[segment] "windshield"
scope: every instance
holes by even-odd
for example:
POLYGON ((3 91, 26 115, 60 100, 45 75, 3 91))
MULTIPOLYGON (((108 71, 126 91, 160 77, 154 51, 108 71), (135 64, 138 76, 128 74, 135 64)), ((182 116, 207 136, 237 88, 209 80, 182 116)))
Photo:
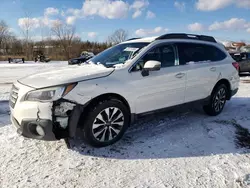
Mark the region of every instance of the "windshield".
POLYGON ((150 43, 125 43, 117 45, 106 50, 97 55, 88 61, 89 63, 91 60, 91 63, 100 64, 104 65, 106 67, 112 67, 117 64, 123 64, 129 59, 131 59, 135 57, 141 49, 149 44, 150 43))

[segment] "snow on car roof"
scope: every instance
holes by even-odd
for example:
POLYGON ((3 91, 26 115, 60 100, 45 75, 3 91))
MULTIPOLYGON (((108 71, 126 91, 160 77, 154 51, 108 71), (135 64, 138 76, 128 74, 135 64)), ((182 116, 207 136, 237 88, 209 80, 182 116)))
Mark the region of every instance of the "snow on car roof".
POLYGON ((152 42, 153 41, 158 37, 156 36, 152 37, 148 37, 136 39, 123 42, 123 43, 127 43, 140 42, 152 42))

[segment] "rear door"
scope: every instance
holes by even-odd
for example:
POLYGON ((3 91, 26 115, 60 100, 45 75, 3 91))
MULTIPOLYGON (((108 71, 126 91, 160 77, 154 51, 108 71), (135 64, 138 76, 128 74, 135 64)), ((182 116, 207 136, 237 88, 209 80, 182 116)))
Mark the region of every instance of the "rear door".
POLYGON ((178 43, 179 60, 179 64, 185 66, 187 75, 186 87, 185 98, 185 102, 189 102, 198 100, 203 99, 209 96, 211 91, 215 85, 218 79, 220 74, 219 61, 226 58, 226 54, 214 46, 206 45, 198 43, 178 43))

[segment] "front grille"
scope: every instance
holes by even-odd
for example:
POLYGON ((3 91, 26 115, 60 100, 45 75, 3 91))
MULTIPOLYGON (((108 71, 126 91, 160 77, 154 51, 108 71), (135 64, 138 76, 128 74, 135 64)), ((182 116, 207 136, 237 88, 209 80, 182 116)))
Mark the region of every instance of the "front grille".
POLYGON ((17 100, 18 98, 18 94, 19 88, 18 88, 14 85, 12 85, 12 88, 10 94, 9 103, 12 108, 14 108, 17 100))

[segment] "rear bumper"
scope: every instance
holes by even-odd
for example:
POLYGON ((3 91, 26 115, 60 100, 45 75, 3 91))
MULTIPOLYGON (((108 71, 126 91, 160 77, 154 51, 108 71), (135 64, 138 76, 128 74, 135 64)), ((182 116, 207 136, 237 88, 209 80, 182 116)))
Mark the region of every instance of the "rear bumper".
POLYGON ((20 125, 17 120, 12 116, 11 115, 11 119, 13 126, 14 124, 17 129, 17 133, 25 137, 30 138, 41 140, 52 141, 57 140, 53 132, 52 120, 46 120, 45 119, 37 121, 37 119, 23 119, 20 125), (40 129, 40 131, 37 131, 36 129, 38 125, 40 129))

